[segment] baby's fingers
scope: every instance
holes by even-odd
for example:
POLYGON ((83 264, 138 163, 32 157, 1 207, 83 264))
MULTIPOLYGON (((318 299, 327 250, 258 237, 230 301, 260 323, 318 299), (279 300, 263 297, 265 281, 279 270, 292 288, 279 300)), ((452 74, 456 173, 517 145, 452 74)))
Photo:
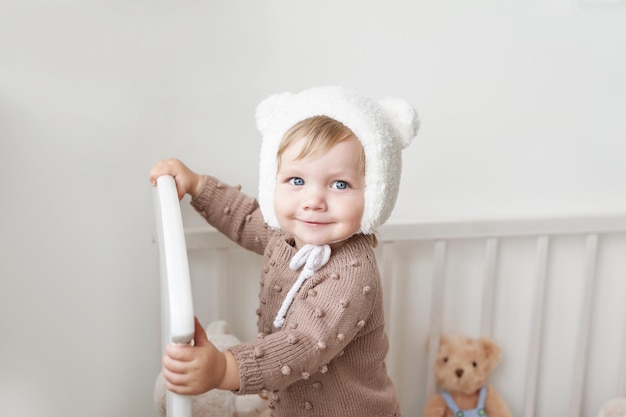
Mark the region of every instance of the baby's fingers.
POLYGON ((165 350, 165 354, 163 357, 163 361, 168 358, 174 361, 190 362, 194 360, 196 356, 193 346, 181 344, 171 344, 166 346, 165 350))
POLYGON ((182 162, 173 158, 158 161, 154 164, 150 171, 149 176, 150 182, 155 186, 157 178, 163 175, 170 175, 176 177, 183 170, 183 166, 182 162))
POLYGON ((163 375, 165 382, 166 388, 171 391, 178 394, 187 395, 191 394, 191 390, 190 383, 191 379, 189 375, 176 373, 163 369, 163 375))
POLYGON ((156 182, 157 178, 163 175, 168 175, 169 173, 167 166, 164 161, 159 161, 154 164, 149 173, 149 178, 150 182, 154 185, 156 185, 156 182))

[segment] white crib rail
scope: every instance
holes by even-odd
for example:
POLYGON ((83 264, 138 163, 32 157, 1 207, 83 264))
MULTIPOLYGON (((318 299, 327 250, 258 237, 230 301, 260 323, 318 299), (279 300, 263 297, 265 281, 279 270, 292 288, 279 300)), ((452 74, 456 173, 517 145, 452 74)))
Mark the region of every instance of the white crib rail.
MULTIPOLYGON (((508 220, 486 220, 482 221, 387 225, 380 230, 380 239, 384 245, 392 245, 399 241, 433 240, 434 246, 430 325, 428 348, 428 373, 426 395, 431 395, 435 390, 433 368, 440 333, 442 329, 443 299, 443 288, 445 280, 446 252, 447 242, 452 240, 485 238, 484 280, 480 334, 487 336, 492 335, 494 303, 493 299, 499 239, 503 237, 536 236, 535 282, 534 306, 528 343, 528 365, 523 396, 523 417, 536 417, 537 391, 541 361, 541 345, 544 335, 545 296, 548 272, 550 236, 577 235, 584 236, 586 243, 584 266, 584 284, 579 327, 576 338, 573 371, 571 382, 568 416, 584 416, 583 405, 587 371, 589 364, 588 354, 596 278, 596 263, 600 234, 626 233, 626 216, 508 220)), ((626 355, 622 353, 619 379, 614 396, 626 394, 626 355)), ((389 306, 388 321, 393 323, 402 313, 394 310, 393 303, 389 306)), ((386 266, 393 262, 388 260, 382 266, 384 280, 390 280, 386 266)), ((626 346, 626 326, 622 331, 622 351, 626 346)))
MULTIPOLYGON (((436 389, 432 369, 440 333, 450 331, 450 308, 446 300, 452 280, 457 278, 450 272, 463 242, 482 245, 482 278, 480 282, 478 313, 470 333, 504 337, 503 328, 519 326, 518 322, 502 326, 503 305, 496 305, 501 302, 503 279, 503 256, 509 263, 511 248, 534 246, 534 253, 527 254, 524 262, 534 265, 530 274, 524 273, 528 281, 531 306, 528 318, 524 318, 523 336, 507 343, 521 349, 525 362, 522 376, 516 375, 510 381, 511 367, 507 362, 507 371, 499 382, 505 389, 507 384, 519 386, 507 394, 513 399, 513 414, 525 417, 595 417, 598 403, 613 396, 626 396, 626 308, 617 318, 622 346, 611 351, 620 351, 615 368, 619 367, 618 376, 601 382, 609 390, 600 397, 589 382, 590 352, 597 308, 598 283, 606 285, 598 276, 598 266, 606 247, 612 246, 612 261, 616 260, 621 252, 626 253, 626 215, 603 215, 586 217, 432 222, 405 224, 389 224, 380 228, 378 236, 380 244, 377 255, 385 289, 385 302, 388 331, 392 343, 387 364, 393 377, 398 381, 404 413, 408 415, 419 415, 426 397, 436 389), (545 381, 551 377, 550 349, 546 349, 546 343, 554 340, 554 323, 547 322, 547 316, 560 308, 560 300, 550 293, 555 284, 555 255, 570 268, 577 268, 575 284, 580 284, 580 299, 576 305, 576 320, 566 358, 573 361, 564 386, 555 395, 545 381), (429 287, 427 328, 415 327, 414 317, 407 317, 407 310, 418 290, 429 287), (419 370, 407 371, 407 359, 415 352, 424 352, 424 358, 419 370), (429 258, 428 268, 419 267, 417 272, 402 265, 415 256, 429 258), (407 290, 408 283, 414 286, 417 280, 421 286, 417 289, 407 290), (590 393, 594 393, 593 401, 586 403, 590 393)), ((190 251, 218 250, 230 253, 229 257, 234 264, 239 262, 238 247, 208 227, 186 230, 187 243, 190 251)), ((234 293, 228 289, 233 273, 240 266, 230 263, 218 267, 231 277, 222 277, 216 300, 227 300, 234 293)), ((625 262, 619 261, 619 271, 611 273, 613 283, 616 272, 626 278, 625 262)), ((219 261, 229 262, 221 254, 219 261)), ((511 358, 510 352, 505 352, 505 358, 511 358)), ((259 278, 256 272, 252 279, 259 278)))
MULTIPOLYGON (((162 322, 164 339, 163 346, 170 343, 190 343, 194 336, 194 316, 190 276, 185 238, 181 212, 174 179, 170 176, 162 176, 157 179, 157 186, 155 190, 155 206, 158 237, 158 244, 160 251, 161 277, 162 322)), ((190 396, 182 396, 168 391, 166 399, 167 405, 167 415, 171 417, 191 417, 192 408, 190 396)))
POLYGON ((545 299, 549 250, 549 238, 546 236, 538 236, 536 243, 535 278, 536 285, 533 298, 535 303, 531 320, 531 329, 529 333, 528 350, 528 370, 526 376, 523 395, 524 401, 523 417, 533 417, 537 414, 535 408, 540 365, 541 342, 544 330, 543 321, 545 309, 545 299))
POLYGON ((586 237, 586 246, 584 268, 584 284, 580 326, 578 331, 576 345, 575 362, 582 365, 574 368, 570 398, 570 410, 569 415, 581 415, 584 397, 583 395, 585 386, 588 361, 589 340, 592 312, 592 306, 595 294, 596 272, 596 264, 599 238, 597 234, 588 234, 586 237))

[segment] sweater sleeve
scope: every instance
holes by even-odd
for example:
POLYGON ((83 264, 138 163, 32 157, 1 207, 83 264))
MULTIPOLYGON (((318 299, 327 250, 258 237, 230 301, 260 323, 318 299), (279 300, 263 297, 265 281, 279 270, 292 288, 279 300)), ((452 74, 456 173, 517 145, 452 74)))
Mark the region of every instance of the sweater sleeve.
POLYGON ((210 176, 203 176, 204 181, 201 192, 191 201, 191 205, 207 222, 227 237, 244 248, 262 254, 268 241, 270 229, 265 223, 257 201, 253 198, 241 192, 240 187, 236 187, 225 184, 210 176))

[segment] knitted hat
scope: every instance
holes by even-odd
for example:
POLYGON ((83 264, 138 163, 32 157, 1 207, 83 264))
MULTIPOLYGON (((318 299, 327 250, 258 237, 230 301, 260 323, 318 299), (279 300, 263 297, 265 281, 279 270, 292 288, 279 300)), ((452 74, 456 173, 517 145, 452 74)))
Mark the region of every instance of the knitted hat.
POLYGON ((407 146, 416 135, 419 127, 419 120, 415 109, 407 102, 401 99, 390 98, 377 102, 365 97, 359 96, 341 87, 330 86, 313 88, 296 94, 288 92, 272 95, 265 99, 258 105, 256 113, 256 125, 263 137, 260 155, 259 195, 259 204, 266 223, 273 228, 280 228, 274 209, 274 195, 277 172, 277 152, 281 141, 286 132, 297 123, 314 116, 326 116, 338 121, 350 129, 363 145, 366 163, 365 176, 365 203, 360 232, 367 234, 371 234, 388 219, 395 204, 399 186, 401 170, 401 150, 407 146))

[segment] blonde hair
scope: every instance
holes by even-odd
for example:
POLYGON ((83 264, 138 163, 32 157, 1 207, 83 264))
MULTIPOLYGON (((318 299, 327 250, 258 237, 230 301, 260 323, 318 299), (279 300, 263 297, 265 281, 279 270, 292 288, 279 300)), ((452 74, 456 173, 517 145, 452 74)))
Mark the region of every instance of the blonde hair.
MULTIPOLYGON (((281 141, 277 153, 277 166, 279 170, 283 152, 299 139, 304 138, 305 142, 297 159, 301 159, 309 156, 316 157, 322 155, 335 145, 352 137, 356 137, 350 129, 341 123, 327 116, 316 116, 306 119, 294 125, 286 132, 281 141)), ((358 169, 361 174, 365 176, 365 153, 363 147, 361 146, 358 169)))
MULTIPOLYGON (((326 116, 313 116, 302 121, 294 125, 286 132, 281 141, 277 153, 277 169, 280 170, 281 158, 286 149, 299 139, 304 138, 304 143, 300 152, 296 159, 301 159, 309 156, 314 157, 321 156, 335 145, 356 136, 350 129, 338 121, 326 116)), ((359 173, 365 176, 365 152, 363 146, 360 146, 360 152, 358 165, 359 173)), ((366 235, 371 246, 375 248, 379 244, 375 233, 366 235)))

